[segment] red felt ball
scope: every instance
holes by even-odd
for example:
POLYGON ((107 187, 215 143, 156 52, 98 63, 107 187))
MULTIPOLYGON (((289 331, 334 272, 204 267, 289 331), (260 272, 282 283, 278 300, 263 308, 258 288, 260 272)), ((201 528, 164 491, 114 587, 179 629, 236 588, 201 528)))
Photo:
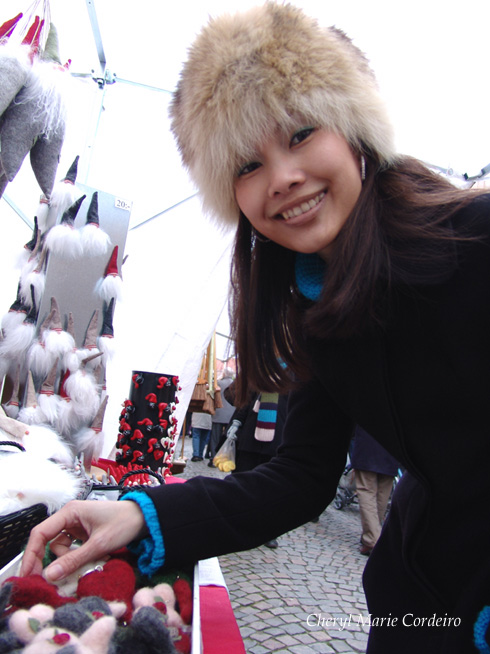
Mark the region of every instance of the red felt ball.
POLYGON ((125 621, 130 621, 132 614, 132 600, 135 590, 135 575, 133 569, 126 561, 118 559, 111 559, 104 566, 102 570, 95 570, 83 576, 79 581, 77 589, 77 594, 78 598, 93 596, 97 596, 107 601, 112 601, 125 602, 127 609, 122 618, 125 621))

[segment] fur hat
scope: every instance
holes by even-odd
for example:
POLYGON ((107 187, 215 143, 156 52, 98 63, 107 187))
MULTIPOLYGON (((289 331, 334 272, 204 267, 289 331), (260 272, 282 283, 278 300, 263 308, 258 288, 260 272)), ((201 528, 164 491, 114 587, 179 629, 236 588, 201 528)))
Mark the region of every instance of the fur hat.
POLYGON ((271 1, 242 13, 211 19, 198 36, 191 47, 170 107, 172 126, 184 163, 202 196, 204 209, 215 214, 225 223, 236 224, 239 214, 233 191, 233 177, 239 167, 251 159, 258 144, 279 127, 290 135, 293 130, 310 125, 325 128, 341 134, 356 151, 368 153, 385 166, 395 159, 392 129, 373 74, 364 55, 343 32, 334 27, 324 28, 297 7, 271 1))

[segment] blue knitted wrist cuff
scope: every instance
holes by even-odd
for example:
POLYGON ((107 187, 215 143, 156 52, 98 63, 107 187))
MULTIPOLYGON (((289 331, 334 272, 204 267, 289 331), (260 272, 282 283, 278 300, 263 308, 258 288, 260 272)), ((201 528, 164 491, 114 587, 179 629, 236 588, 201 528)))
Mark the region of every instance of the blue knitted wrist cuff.
POLYGON ((124 495, 119 499, 133 501, 138 504, 143 514, 150 536, 138 541, 129 544, 128 549, 138 556, 138 567, 142 574, 150 576, 156 572, 163 566, 165 559, 165 547, 155 506, 149 496, 143 492, 134 491, 124 495))
POLYGON ((474 641, 479 653, 482 654, 490 654, 490 648, 485 636, 490 624, 490 606, 485 606, 481 611, 474 626, 474 641))

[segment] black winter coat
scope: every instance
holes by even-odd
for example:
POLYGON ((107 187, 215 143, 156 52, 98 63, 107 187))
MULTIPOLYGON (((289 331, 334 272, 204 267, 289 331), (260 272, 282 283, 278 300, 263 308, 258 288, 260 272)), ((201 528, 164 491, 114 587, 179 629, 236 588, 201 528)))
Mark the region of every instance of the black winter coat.
POLYGON ((368 653, 403 654, 426 653, 463 654, 472 653, 472 626, 480 610, 490 602, 490 485, 488 469, 490 458, 490 195, 459 212, 458 221, 486 234, 479 242, 457 244, 457 264, 444 281, 416 287, 399 286, 393 292, 389 327, 370 335, 339 342, 312 341, 310 349, 314 379, 290 396, 282 447, 272 461, 250 472, 232 475, 224 480, 199 478, 148 492, 156 504, 166 548, 166 560, 169 566, 254 547, 319 515, 334 497, 355 423, 363 427, 407 469, 397 488, 390 513, 380 538, 366 566, 364 582, 372 623, 368 653))

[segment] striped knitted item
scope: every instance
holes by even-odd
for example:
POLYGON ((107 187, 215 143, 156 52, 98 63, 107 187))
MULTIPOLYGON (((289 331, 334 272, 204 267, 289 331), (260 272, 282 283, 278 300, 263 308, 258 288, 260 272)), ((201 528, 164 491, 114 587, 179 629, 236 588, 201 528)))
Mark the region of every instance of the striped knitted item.
POLYGON ((254 436, 257 441, 269 442, 273 440, 275 431, 277 416, 278 393, 261 393, 260 397, 257 401, 254 410, 258 410, 258 417, 254 436))

